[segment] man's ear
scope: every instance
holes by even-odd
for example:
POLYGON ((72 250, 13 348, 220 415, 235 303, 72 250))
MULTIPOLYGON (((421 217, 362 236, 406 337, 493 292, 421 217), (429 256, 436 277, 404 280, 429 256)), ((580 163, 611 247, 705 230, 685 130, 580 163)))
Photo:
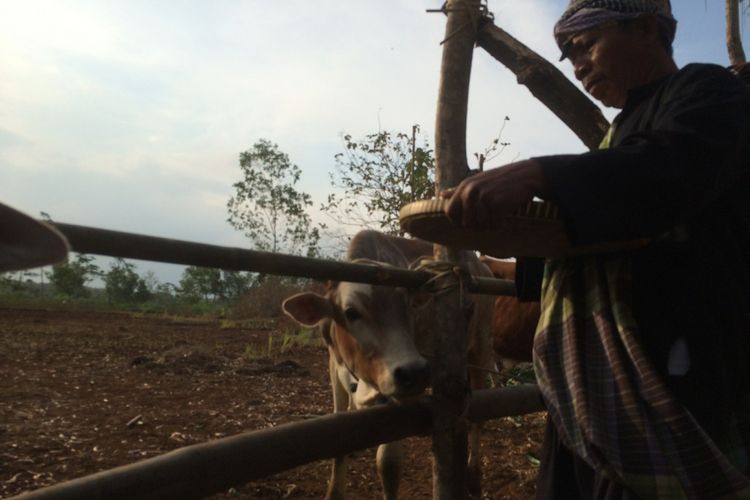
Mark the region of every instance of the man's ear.
POLYGON ((328 298, 311 292, 305 292, 290 297, 284 300, 282 304, 282 311, 303 326, 312 327, 316 325, 325 319, 332 317, 333 313, 332 305, 328 298))

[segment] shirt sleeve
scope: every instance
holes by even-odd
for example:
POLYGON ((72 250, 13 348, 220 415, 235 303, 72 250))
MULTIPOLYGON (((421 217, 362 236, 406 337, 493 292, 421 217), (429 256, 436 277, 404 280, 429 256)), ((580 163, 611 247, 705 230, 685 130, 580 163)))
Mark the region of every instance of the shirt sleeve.
POLYGON ((577 155, 538 157, 551 191, 551 199, 559 204, 566 228, 572 241, 578 244, 631 239, 658 235, 686 222, 740 182, 748 183, 748 166, 750 135, 750 102, 747 89, 741 81, 719 66, 702 66, 696 71, 680 72, 628 116, 625 111, 621 116, 624 130, 615 129, 614 147, 577 155))

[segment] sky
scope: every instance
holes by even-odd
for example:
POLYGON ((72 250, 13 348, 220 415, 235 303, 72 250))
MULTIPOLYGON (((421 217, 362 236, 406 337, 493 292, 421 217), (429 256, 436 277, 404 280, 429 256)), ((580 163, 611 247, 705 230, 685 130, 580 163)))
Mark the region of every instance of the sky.
MULTIPOLYGON (((336 154, 343 151, 343 133, 357 138, 382 130, 409 132, 415 123, 432 144, 445 17, 424 11, 441 7, 442 0, 176 0, 156 2, 149 0, 0 0, 0 201, 35 216, 45 211, 56 221, 206 243, 252 248, 252 243, 227 223, 226 204, 240 175, 238 156, 261 138, 275 142, 303 172, 297 189, 311 194, 315 203, 310 213, 315 221, 330 222, 316 209, 332 190, 328 180, 336 154)), ((532 156, 585 151, 583 144, 517 81, 512 73, 478 48, 473 61, 467 132, 467 153, 481 152, 499 133, 505 116, 509 117, 501 138, 511 143, 489 167, 532 156)), ((671 0, 679 24, 673 52, 679 66, 695 61, 728 64, 724 33, 724 0, 671 0)), ((573 77, 569 63, 557 61, 559 53, 551 36, 552 26, 568 2, 561 0, 488 0, 495 23, 573 77)), ((161 281, 178 283, 182 266, 135 261, 140 272, 154 271, 161 281)), ((615 111, 603 110, 610 120, 615 111)), ((107 270, 108 259, 99 262, 107 270)))

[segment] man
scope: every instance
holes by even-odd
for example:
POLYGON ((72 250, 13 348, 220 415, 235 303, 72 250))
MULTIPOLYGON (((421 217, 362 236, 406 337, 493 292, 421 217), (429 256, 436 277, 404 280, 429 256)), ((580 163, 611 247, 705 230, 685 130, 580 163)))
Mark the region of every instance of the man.
MULTIPOLYGON (((541 292, 542 315, 534 343, 534 365, 550 415, 537 487, 537 498, 750 498, 750 209, 750 96, 743 82, 722 67, 695 63, 678 70, 670 50, 676 26, 668 0, 573 0, 555 27, 555 39, 587 92, 607 106, 621 109, 600 150, 582 154, 532 158, 473 176, 443 195, 451 198, 445 212, 454 224, 476 229, 493 229, 498 216, 511 213, 536 196, 559 205, 567 232, 574 243, 645 239, 650 243, 634 251, 546 261, 541 292)), ((520 296, 538 300, 529 271, 534 263, 520 261, 516 278, 520 296)))

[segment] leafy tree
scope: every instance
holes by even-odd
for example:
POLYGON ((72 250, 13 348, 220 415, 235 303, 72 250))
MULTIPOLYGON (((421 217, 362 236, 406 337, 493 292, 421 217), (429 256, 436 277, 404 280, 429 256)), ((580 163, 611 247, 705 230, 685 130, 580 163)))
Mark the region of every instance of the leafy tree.
POLYGON ((166 283, 158 283, 152 291, 151 289, 152 299, 155 303, 168 304, 174 303, 181 290, 173 284, 168 282, 166 283))
POLYGON ((160 284, 159 280, 154 271, 148 270, 142 278, 148 291, 153 294, 159 290, 160 284))
POLYGON ((32 272, 24 270, 20 271, 10 272, 0 274, 0 289, 14 294, 24 292, 27 290, 27 283, 33 274, 32 272))
POLYGON ((172 283, 166 282, 168 283, 158 283, 155 287, 155 289, 151 292, 158 296, 167 297, 174 297, 179 291, 178 287, 172 283))
POLYGON ((253 285, 253 278, 252 274, 235 271, 222 270, 222 284, 224 298, 228 300, 233 300, 240 297, 251 289, 253 285))
MULTIPOLYGON (((402 132, 381 132, 370 134, 357 141, 347 134, 343 136, 345 152, 336 154, 334 172, 330 174, 331 186, 343 192, 339 194, 330 194, 321 209, 339 224, 359 229, 363 227, 376 228, 387 233, 402 235, 398 218, 401 207, 415 200, 435 197, 435 185, 434 176, 435 162, 432 150, 426 138, 417 136, 421 126, 414 124, 410 135, 402 132)), ((509 143, 501 140, 504 128, 509 119, 506 115, 495 139, 480 153, 474 153, 480 172, 486 163, 500 155, 509 143)))
POLYGON ((179 285, 181 295, 192 298, 199 298, 207 301, 211 297, 216 298, 221 297, 223 293, 223 286, 221 280, 221 271, 217 269, 208 268, 193 266, 189 266, 184 269, 179 285))
POLYGON ((312 205, 310 194, 298 191, 295 187, 300 178, 300 168, 291 162, 286 154, 280 151, 277 145, 261 138, 250 150, 240 153, 240 168, 242 172, 242 180, 233 185, 236 191, 227 204, 229 215, 228 222, 252 240, 257 248, 266 251, 296 254, 303 253, 312 256, 318 253, 320 235, 318 228, 314 228, 310 217, 306 212, 306 208, 312 205))
POLYGON ((359 141, 348 134, 343 136, 345 152, 336 154, 334 170, 330 175, 331 186, 344 192, 340 194, 330 194, 321 208, 335 221, 345 226, 360 227, 374 227, 391 234, 402 234, 397 220, 400 208, 411 201, 433 197, 435 192, 433 152, 425 138, 418 138, 419 125, 413 125, 411 134, 385 131, 367 135, 359 141))
POLYGON ((199 298, 206 300, 212 299, 217 300, 234 300, 250 290, 254 284, 253 277, 250 273, 189 266, 183 272, 180 282, 180 294, 186 297, 199 298))
POLYGON ((111 265, 109 271, 104 275, 105 289, 109 302, 118 302, 122 303, 137 302, 142 302, 147 300, 151 297, 151 293, 145 280, 138 275, 135 271, 135 265, 126 261, 121 258, 117 258, 111 265))
POLYGON ((101 275, 101 270, 97 265, 93 263, 94 257, 84 254, 77 254, 74 260, 69 259, 65 262, 52 266, 52 270, 47 275, 51 284, 57 292, 69 297, 85 297, 89 294, 86 288, 86 284, 96 276, 101 275))

